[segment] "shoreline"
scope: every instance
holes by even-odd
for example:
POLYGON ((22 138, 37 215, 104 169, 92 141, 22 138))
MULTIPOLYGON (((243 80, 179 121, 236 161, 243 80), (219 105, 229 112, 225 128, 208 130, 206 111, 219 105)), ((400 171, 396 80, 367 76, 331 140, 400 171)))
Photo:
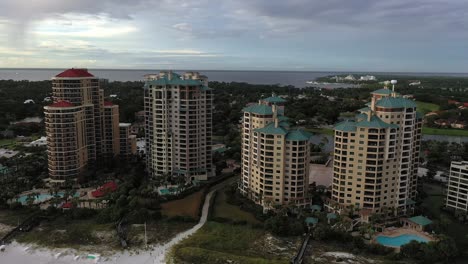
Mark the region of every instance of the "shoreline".
POLYGON ((161 263, 166 263, 166 255, 174 245, 185 239, 200 229, 206 222, 211 198, 215 190, 211 190, 206 196, 202 211, 202 215, 198 224, 189 229, 178 234, 166 243, 151 246, 147 249, 137 250, 126 250, 119 252, 112 252, 108 255, 104 254, 97 260, 88 259, 84 258, 90 254, 99 255, 92 252, 87 252, 69 248, 64 248, 50 249, 34 245, 26 244, 22 244, 15 241, 6 245, 5 251, 0 252, 0 263, 28 264, 32 263, 39 264, 50 264, 54 263, 67 264, 76 263, 80 264, 91 263, 106 263, 121 264, 136 263, 140 264, 161 263))
POLYGON ((131 263, 163 263, 161 262, 155 262, 154 256, 155 257, 164 261, 164 244, 140 250, 136 249, 134 250, 112 251, 101 254, 69 248, 56 248, 52 249, 39 246, 35 244, 23 244, 15 241, 6 245, 5 251, 0 252, 0 262, 3 263, 28 264, 33 263, 41 264, 56 263, 79 263, 114 263, 118 264, 131 263), (97 260, 85 258, 90 255, 99 256, 97 260), (154 252, 158 254, 153 254, 154 252))

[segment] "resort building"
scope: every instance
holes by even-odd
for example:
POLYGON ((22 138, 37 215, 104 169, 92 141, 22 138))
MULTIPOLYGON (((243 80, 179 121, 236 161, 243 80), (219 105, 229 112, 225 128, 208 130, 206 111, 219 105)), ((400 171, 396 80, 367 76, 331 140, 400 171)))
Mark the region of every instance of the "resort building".
POLYGON ((273 96, 262 100, 243 109, 242 130, 242 138, 241 181, 239 188, 242 194, 266 209, 271 208, 276 205, 294 205, 303 207, 311 202, 307 195, 309 182, 310 140, 311 134, 298 129, 291 129, 287 117, 283 116, 285 99, 273 96))
POLYGON ((334 129, 334 167, 331 200, 328 204, 329 210, 338 211, 347 208, 361 209, 367 215, 377 213, 386 213, 395 215, 402 215, 413 211, 417 185, 417 171, 418 167, 421 137, 422 115, 416 112, 416 103, 409 99, 404 98, 393 90, 385 88, 372 92, 371 102, 361 110, 354 120, 347 120, 336 125, 334 129))
POLYGON ((102 142, 103 154, 104 152, 108 159, 116 156, 120 154, 120 141, 119 118, 119 109, 118 105, 116 105, 110 102, 105 101, 104 103, 102 121, 102 142))
POLYGON ((66 180, 76 180, 87 168, 95 165, 97 160, 102 160, 103 157, 113 157, 119 153, 118 105, 104 104, 103 90, 99 87, 99 79, 84 69, 71 69, 65 71, 52 78, 52 92, 53 104, 44 107, 46 133, 47 137, 47 147, 50 184, 60 186, 64 184, 66 180))
POLYGON ((163 71, 158 74, 145 75, 144 93, 145 97, 145 129, 147 169, 151 177, 161 177, 169 175, 176 177, 185 177, 186 181, 201 180, 206 180, 210 177, 214 176, 215 172, 212 162, 211 146, 212 142, 212 110, 213 98, 212 91, 208 86, 208 81, 207 77, 196 72, 187 72, 181 75, 171 71, 163 71))
POLYGON ((458 162, 454 161, 451 164, 450 173, 448 182, 446 203, 446 207, 455 211, 468 212, 468 161, 462 161, 458 162))
POLYGON ((129 123, 121 123, 119 124, 120 136, 119 140, 120 146, 120 154, 119 152, 120 157, 125 159, 137 154, 137 144, 136 135, 132 135, 131 132, 131 124, 129 123))

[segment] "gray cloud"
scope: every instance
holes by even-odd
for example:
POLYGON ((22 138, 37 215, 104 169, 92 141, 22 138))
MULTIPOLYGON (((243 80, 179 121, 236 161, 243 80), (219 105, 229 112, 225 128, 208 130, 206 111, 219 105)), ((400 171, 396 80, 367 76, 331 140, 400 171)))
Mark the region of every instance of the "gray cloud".
POLYGON ((303 0, 271 1, 253 0, 244 2, 238 4, 239 8, 247 9, 261 17, 266 17, 273 20, 277 20, 278 23, 273 25, 280 26, 288 21, 296 21, 298 25, 307 26, 319 25, 326 26, 342 26, 346 28, 367 29, 395 29, 406 30, 411 29, 428 30, 441 29, 458 30, 452 26, 466 25, 468 21, 468 2, 461 0, 453 0, 449 1, 441 0, 390 0, 386 1, 364 0, 340 1, 342 0, 303 0))
POLYGON ((142 13, 149 14, 148 20, 154 19, 164 23, 172 23, 167 26, 194 36, 205 37, 221 36, 234 37, 251 32, 261 33, 263 35, 278 35, 332 28, 336 30, 364 30, 387 31, 397 30, 402 31, 416 30, 423 31, 439 31, 445 33, 466 31, 468 24, 468 2, 464 0, 351 0, 287 0, 220 0, 213 6, 213 1, 205 0, 180 1, 168 0, 88 0, 72 1, 54 0, 34 1, 2 0, 0 4, 0 18, 8 18, 17 31, 24 32, 31 21, 68 13, 99 14, 103 13, 117 19, 129 19, 142 13), (184 19, 180 21, 171 22, 178 18, 184 19))

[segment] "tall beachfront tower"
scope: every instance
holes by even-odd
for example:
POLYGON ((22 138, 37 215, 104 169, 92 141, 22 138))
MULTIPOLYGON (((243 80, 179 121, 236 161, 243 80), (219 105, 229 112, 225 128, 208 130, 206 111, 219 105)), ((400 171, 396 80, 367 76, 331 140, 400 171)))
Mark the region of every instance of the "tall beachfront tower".
POLYGON ((461 212, 465 213, 468 212, 468 161, 452 161, 450 169, 449 182, 448 180, 447 190, 446 207, 456 212, 461 212))
POLYGON ((99 79, 84 69, 68 69, 52 78, 52 95, 54 103, 44 108, 47 142, 48 164, 50 183, 54 185, 63 186, 66 180, 75 180, 90 166, 94 166, 97 160, 107 157, 113 157, 119 153, 118 106, 104 105, 103 91, 99 87, 99 79))
POLYGON ((285 99, 274 96, 261 100, 256 104, 252 104, 243 109, 242 130, 242 148, 241 181, 239 188, 242 194, 263 207, 269 209, 276 205, 294 205, 303 207, 311 201, 308 197, 308 182, 310 155, 310 146, 309 142, 311 134, 298 129, 291 129, 287 117, 283 116, 285 99))
POLYGON ((334 131, 334 173, 332 187, 332 199, 328 205, 330 209, 339 211, 348 208, 361 209, 369 215, 375 213, 387 213, 395 215, 409 214, 414 207, 414 199, 416 195, 422 121, 422 115, 416 112, 416 103, 387 88, 372 92, 371 102, 356 115, 355 119, 342 122, 336 125, 334 131))
POLYGON ((162 71, 158 74, 145 75, 144 93, 145 97, 145 127, 147 167, 149 174, 153 177, 184 176, 186 181, 205 180, 215 175, 215 171, 212 164, 212 112, 213 96, 212 91, 208 86, 208 80, 206 76, 201 75, 197 72, 187 72, 181 75, 171 71, 162 71))

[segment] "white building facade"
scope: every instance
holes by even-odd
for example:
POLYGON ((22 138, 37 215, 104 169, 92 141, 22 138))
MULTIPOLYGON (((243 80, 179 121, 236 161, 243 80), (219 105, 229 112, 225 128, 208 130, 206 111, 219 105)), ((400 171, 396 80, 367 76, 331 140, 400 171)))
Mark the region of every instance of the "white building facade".
POLYGON ((468 161, 464 161, 456 162, 455 161, 451 163, 450 173, 447 190, 446 207, 453 209, 456 211, 461 211, 468 212, 468 161))
POLYGON ((146 82, 144 87, 145 95, 145 132, 147 169, 151 177, 184 176, 186 181, 201 180, 206 180, 214 175, 215 171, 213 166, 211 149, 212 141, 212 106, 213 98, 212 91, 208 86, 208 78, 196 72, 187 72, 182 75, 169 71, 163 71, 158 74, 145 75, 146 82))

